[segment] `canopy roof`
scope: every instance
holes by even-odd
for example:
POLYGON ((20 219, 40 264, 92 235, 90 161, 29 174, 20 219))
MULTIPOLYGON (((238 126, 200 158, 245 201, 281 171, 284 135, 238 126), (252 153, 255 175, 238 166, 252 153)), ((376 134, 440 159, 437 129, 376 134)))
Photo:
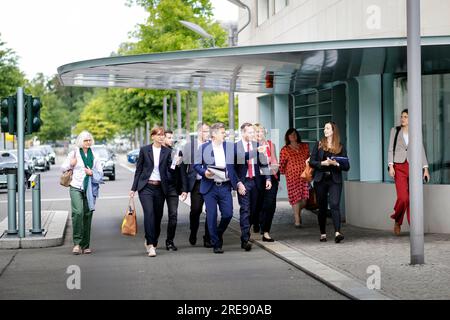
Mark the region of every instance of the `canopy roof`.
MULTIPOLYGON (((287 94, 337 81, 341 81, 362 75, 406 72, 406 38, 392 38, 388 39, 375 39, 340 41, 263 45, 207 49, 127 56, 118 56, 71 63, 58 68, 58 73, 62 84, 66 86, 141 88, 204 91, 226 91, 277 94, 287 94)), ((423 74, 446 72, 450 72, 450 36, 422 38, 423 74)))

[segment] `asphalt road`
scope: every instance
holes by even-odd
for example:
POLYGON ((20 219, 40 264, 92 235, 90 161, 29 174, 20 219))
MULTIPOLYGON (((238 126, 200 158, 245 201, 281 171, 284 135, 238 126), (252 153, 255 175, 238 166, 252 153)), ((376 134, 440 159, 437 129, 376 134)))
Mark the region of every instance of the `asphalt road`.
MULTIPOLYGON (((93 222, 91 247, 95 252, 91 255, 72 256, 71 251, 72 247, 70 222, 67 229, 65 243, 62 247, 27 250, 0 250, 0 299, 106 299, 235 300, 249 299, 254 300, 339 299, 346 298, 290 265, 258 247, 249 252, 244 252, 240 247, 239 235, 229 229, 224 236, 224 255, 218 255, 198 244, 193 247, 188 242, 189 230, 188 217, 189 209, 187 205, 180 203, 179 220, 175 242, 179 249, 177 252, 167 252, 163 246, 158 248, 156 258, 149 258, 145 254, 142 220, 142 210, 138 201, 136 205, 138 213, 139 233, 136 237, 125 237, 120 234, 120 226, 127 204, 127 195, 131 185, 133 173, 117 164, 117 180, 102 185, 93 222), (74 275, 73 270, 80 271, 79 282, 73 281, 74 275), (74 284, 80 284, 80 289, 74 288, 74 284)), ((42 174, 42 209, 70 210, 68 189, 58 185, 60 171, 58 163, 50 171, 42 174)), ((0 194, 0 219, 6 217, 6 191, 2 190, 0 194)), ((166 214, 164 216, 160 244, 164 244, 166 225, 166 214)), ((31 200, 31 194, 27 191, 26 198, 31 200)), ((31 203, 26 204, 30 209, 31 203)))

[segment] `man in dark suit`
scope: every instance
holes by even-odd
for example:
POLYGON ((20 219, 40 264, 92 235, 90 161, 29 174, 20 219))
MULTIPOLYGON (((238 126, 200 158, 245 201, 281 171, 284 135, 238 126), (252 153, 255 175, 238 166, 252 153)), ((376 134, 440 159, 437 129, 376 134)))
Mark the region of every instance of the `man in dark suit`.
POLYGON ((221 123, 215 123, 211 128, 212 141, 202 145, 201 158, 195 160, 194 168, 202 177, 200 188, 200 192, 203 196, 206 206, 207 220, 211 241, 214 253, 220 254, 224 252, 222 248, 223 244, 223 235, 233 216, 233 202, 231 193, 232 189, 236 189, 237 179, 234 167, 234 143, 224 142, 225 134, 225 126, 221 123), (217 205, 221 213, 221 220, 217 227, 217 205), (219 168, 223 168, 222 172, 219 168))
MULTIPOLYGON (((241 246, 241 248, 247 251, 251 251, 250 236, 250 231, 251 223, 259 233, 259 216, 257 211, 258 189, 261 185, 259 182, 261 178, 261 166, 267 166, 267 163, 262 164, 258 155, 258 147, 257 143, 253 141, 255 134, 253 125, 250 123, 244 123, 241 127, 242 140, 235 143, 235 156, 236 154, 235 165, 236 173, 238 177, 238 199, 240 207, 241 246)), ((264 176, 266 189, 270 190, 272 186, 270 176, 264 176)), ((265 147, 261 147, 261 152, 265 151, 265 147)), ((263 192, 263 189, 258 192, 263 192)))
POLYGON ((151 136, 153 144, 142 147, 140 151, 133 183, 130 193, 131 198, 135 197, 135 192, 139 191, 139 198, 144 212, 145 244, 148 257, 155 257, 157 244, 161 229, 161 222, 165 198, 170 192, 172 175, 174 171, 170 169, 171 163, 171 151, 162 145, 164 141, 164 128, 157 127, 151 130, 151 136))
POLYGON ((166 248, 168 251, 172 250, 177 252, 177 248, 174 243, 175 232, 176 232, 179 199, 180 194, 181 196, 181 201, 185 201, 187 197, 187 178, 185 165, 181 161, 178 164, 180 157, 179 153, 179 149, 173 150, 173 146, 174 142, 173 137, 173 132, 170 130, 166 130, 165 133, 164 146, 170 149, 172 156, 172 163, 171 168, 176 171, 171 175, 169 185, 169 191, 166 196, 166 200, 168 209, 168 220, 166 244, 166 248), (175 167, 172 165, 175 164, 175 167))
MULTIPOLYGON (((209 141, 210 135, 210 127, 205 123, 199 123, 197 127, 197 137, 192 137, 184 147, 182 152, 183 158, 183 163, 185 164, 187 171, 187 191, 190 192, 191 205, 189 218, 190 220, 190 231, 189 241, 191 245, 195 245, 197 241, 197 234, 199 227, 201 214, 203 210, 204 200, 200 190, 201 177, 194 168, 196 153, 201 152, 201 145, 209 141)), ((207 219, 205 222, 205 233, 203 237, 203 246, 207 248, 212 248, 207 223, 207 219)))

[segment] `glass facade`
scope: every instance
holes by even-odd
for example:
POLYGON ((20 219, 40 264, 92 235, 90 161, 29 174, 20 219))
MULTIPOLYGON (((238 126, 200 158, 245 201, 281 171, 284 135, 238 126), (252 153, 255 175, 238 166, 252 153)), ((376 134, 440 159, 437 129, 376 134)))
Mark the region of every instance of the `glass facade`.
MULTIPOLYGON (((450 74, 436 74, 423 76, 422 81, 423 103, 422 107, 423 127, 423 140, 425 149, 430 167, 431 183, 436 184, 450 184, 450 83, 450 74)), ((408 106, 407 99, 407 81, 405 77, 399 77, 394 80, 394 91, 395 95, 394 104, 394 113, 395 125, 398 125, 401 111, 408 106)))

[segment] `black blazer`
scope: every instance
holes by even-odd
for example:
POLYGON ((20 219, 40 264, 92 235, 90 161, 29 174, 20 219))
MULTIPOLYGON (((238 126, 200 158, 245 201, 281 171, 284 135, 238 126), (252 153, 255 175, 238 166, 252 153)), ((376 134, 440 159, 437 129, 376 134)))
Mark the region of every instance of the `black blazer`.
POLYGON ((254 168, 255 170, 254 175, 257 182, 257 186, 259 190, 262 184, 262 180, 271 180, 270 176, 262 175, 261 170, 262 167, 267 167, 267 163, 262 163, 258 153, 257 149, 259 145, 255 142, 251 142, 252 148, 252 152, 246 152, 243 145, 242 140, 235 143, 235 170, 238 178, 238 182, 243 182, 247 174, 248 170, 248 162, 250 159, 254 159, 254 168))
POLYGON ((187 192, 192 192, 194 186, 197 179, 197 174, 198 174, 196 170, 194 170, 195 159, 201 159, 201 150, 198 145, 198 141, 196 137, 190 137, 190 142, 186 143, 182 151, 183 160, 184 168, 186 175, 187 183, 186 181, 187 187, 187 192))
MULTIPOLYGON (((141 191, 148 183, 148 181, 153 171, 154 167, 153 148, 153 143, 152 145, 148 145, 141 148, 140 151, 135 173, 134 179, 131 191, 141 191)), ((161 177, 161 184, 163 193, 167 195, 173 186, 173 179, 175 171, 170 169, 171 163, 171 150, 168 148, 162 146, 160 156, 159 169, 161 177)))
MULTIPOLYGON (((183 162, 179 165, 175 167, 174 173, 171 169, 169 172, 170 184, 175 188, 178 195, 182 195, 180 194, 184 192, 189 192, 188 189, 188 179, 186 171, 186 166, 183 162)), ((173 151, 173 147, 168 149, 172 152, 173 151)))
MULTIPOLYGON (((315 145, 311 154, 310 162, 310 166, 314 168, 314 182, 320 182, 324 177, 324 172, 329 170, 325 169, 331 169, 331 173, 333 182, 340 184, 343 182, 342 171, 349 171, 350 167, 350 163, 347 163, 338 167, 334 166, 326 167, 322 167, 321 162, 324 155, 324 150, 321 148, 319 148, 319 141, 315 145)), ((347 157, 347 152, 344 146, 342 144, 342 149, 340 153, 334 156, 347 157)))

